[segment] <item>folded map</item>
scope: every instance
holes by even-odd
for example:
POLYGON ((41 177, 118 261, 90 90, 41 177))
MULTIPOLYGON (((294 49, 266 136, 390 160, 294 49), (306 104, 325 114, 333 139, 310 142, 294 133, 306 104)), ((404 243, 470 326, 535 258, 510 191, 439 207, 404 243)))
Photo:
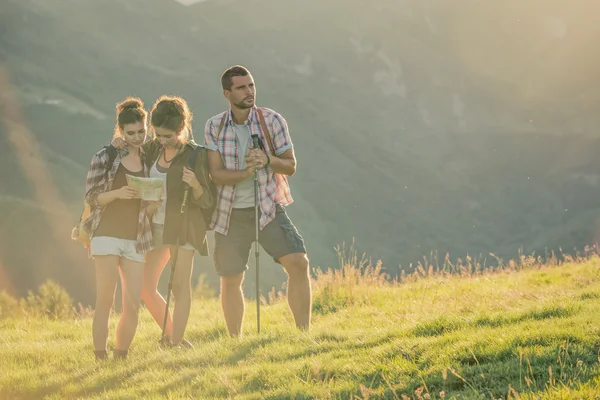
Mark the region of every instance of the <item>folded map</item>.
POLYGON ((138 177, 126 174, 127 182, 128 186, 139 190, 141 199, 149 201, 155 201, 160 200, 163 192, 163 178, 154 178, 138 177))

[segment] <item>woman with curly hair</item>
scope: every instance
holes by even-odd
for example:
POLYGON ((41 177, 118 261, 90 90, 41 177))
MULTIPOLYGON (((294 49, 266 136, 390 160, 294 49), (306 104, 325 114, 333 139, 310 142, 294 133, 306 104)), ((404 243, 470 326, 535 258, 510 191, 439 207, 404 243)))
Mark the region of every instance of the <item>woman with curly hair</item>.
POLYGON ((106 359, 110 312, 113 305, 117 282, 120 276, 122 288, 122 313, 116 330, 116 347, 114 351, 114 358, 125 358, 136 331, 141 298, 144 267, 144 256, 153 246, 151 225, 147 213, 153 213, 159 206, 160 202, 148 202, 141 200, 137 190, 127 185, 126 175, 145 177, 150 174, 140 150, 145 138, 147 113, 141 100, 137 98, 128 98, 117 105, 117 120, 113 137, 121 139, 127 146, 124 151, 115 152, 112 156, 108 147, 103 148, 93 156, 86 180, 86 200, 91 210, 89 217, 83 222, 82 227, 90 237, 90 255, 94 260, 96 272, 96 301, 92 328, 96 359, 106 359))

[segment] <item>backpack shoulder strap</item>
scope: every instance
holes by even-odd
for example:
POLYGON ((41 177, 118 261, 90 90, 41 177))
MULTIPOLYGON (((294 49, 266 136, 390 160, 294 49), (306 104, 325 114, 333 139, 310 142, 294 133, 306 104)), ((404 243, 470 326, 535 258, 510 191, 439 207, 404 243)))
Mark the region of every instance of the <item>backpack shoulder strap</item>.
POLYGON ((117 149, 114 147, 110 145, 104 147, 106 150, 109 157, 109 165, 112 165, 117 156, 117 149))
POLYGON ((217 143, 219 139, 219 138, 224 127, 225 122, 228 114, 228 112, 225 112, 220 122, 219 128, 217 136, 217 143))
POLYGON ((117 156, 118 152, 116 148, 110 145, 108 145, 103 147, 106 151, 108 155, 108 167, 105 172, 105 180, 109 181, 108 180, 109 172, 110 171, 115 160, 117 156))
POLYGON ((195 170, 197 158, 200 151, 204 150, 205 148, 204 146, 197 144, 196 143, 194 149, 190 152, 189 157, 188 164, 190 169, 195 170))
POLYGON ((269 148, 273 156, 275 156, 275 150, 272 142, 271 135, 266 125, 262 110, 259 106, 256 109, 259 117, 260 123, 261 128, 265 137, 267 140, 269 148))

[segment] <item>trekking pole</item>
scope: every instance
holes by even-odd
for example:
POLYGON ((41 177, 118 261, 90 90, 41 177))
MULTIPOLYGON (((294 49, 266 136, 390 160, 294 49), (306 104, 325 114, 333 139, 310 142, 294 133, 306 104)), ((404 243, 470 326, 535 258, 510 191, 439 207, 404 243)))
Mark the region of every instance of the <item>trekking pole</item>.
MULTIPOLYGON (((256 275, 256 294, 257 316, 257 332, 260 333, 260 301, 259 278, 259 214, 259 202, 258 179, 258 170, 254 170, 254 181, 255 223, 255 253, 256 275)), ((255 148, 260 148, 259 139, 257 134, 252 135, 254 149, 255 148)))
MULTIPOLYGON (((174 273, 179 251, 180 239, 180 235, 178 235, 176 241, 176 245, 174 254, 170 261, 171 263, 170 273, 168 285, 168 290, 164 317, 162 331, 161 342, 164 346, 165 342, 165 338, 167 319, 169 311, 169 307, 170 299, 173 283, 174 273)), ((180 209, 182 228, 180 234, 184 231, 183 227, 186 223, 184 218, 184 214, 189 194, 190 187, 186 184, 185 186, 182 203, 180 209)))

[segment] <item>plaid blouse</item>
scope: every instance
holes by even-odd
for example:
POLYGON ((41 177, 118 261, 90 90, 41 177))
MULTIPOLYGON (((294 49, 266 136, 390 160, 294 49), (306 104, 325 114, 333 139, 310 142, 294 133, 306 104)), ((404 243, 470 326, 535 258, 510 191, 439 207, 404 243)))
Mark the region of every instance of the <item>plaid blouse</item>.
MULTIPOLYGON (((109 156, 105 147, 93 156, 86 180, 86 200, 90 206, 91 211, 89 217, 83 222, 82 226, 89 235, 91 239, 100 222, 102 214, 106 207, 100 206, 97 201, 97 197, 101 193, 110 191, 118 168, 121 163, 121 158, 127 154, 127 149, 118 151, 112 166, 108 165, 109 161, 109 156)), ((143 254, 153 249, 153 239, 151 226, 146 214, 147 202, 141 199, 138 220, 138 224, 136 244, 136 252, 143 254)), ((144 176, 149 176, 148 168, 142 154, 142 161, 144 176)))
MULTIPOLYGON (((237 170, 239 154, 238 147, 239 145, 230 109, 213 117, 208 120, 205 127, 205 147, 209 150, 218 151, 222 158, 225 168, 231 170, 237 170), (224 116, 226 118, 223 129, 218 138, 217 137, 221 121, 224 116)), ((276 217, 276 204, 287 206, 293 202, 287 177, 281 174, 275 174, 269 166, 258 170, 259 201, 261 214, 260 225, 261 230, 276 217)), ((212 218, 211 226, 215 231, 225 235, 227 234, 236 189, 234 185, 217 185, 217 202, 215 211, 212 218)), ((266 125, 270 132, 275 154, 280 155, 293 147, 286 121, 281 115, 272 110, 265 108, 261 108, 266 125)), ((249 128, 251 134, 258 134, 265 147, 265 151, 270 153, 268 143, 262 131, 257 113, 259 109, 254 106, 245 122, 249 128)))

